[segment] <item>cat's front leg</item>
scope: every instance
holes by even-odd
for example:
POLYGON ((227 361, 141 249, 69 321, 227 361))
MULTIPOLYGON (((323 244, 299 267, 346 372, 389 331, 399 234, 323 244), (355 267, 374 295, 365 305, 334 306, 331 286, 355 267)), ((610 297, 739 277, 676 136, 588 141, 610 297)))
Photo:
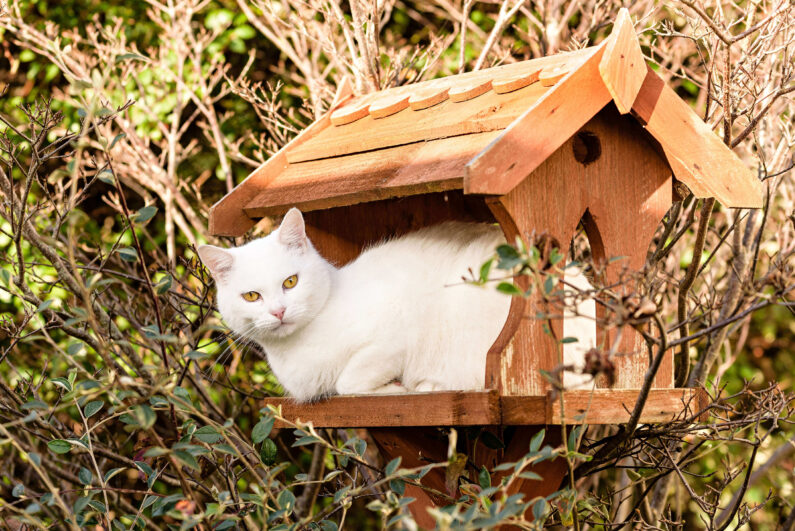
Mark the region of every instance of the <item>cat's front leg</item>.
POLYGON ((339 394, 383 394, 406 393, 406 388, 393 382, 400 376, 400 370, 396 354, 385 353, 378 348, 368 348, 362 350, 353 356, 343 369, 336 382, 336 389, 339 394))

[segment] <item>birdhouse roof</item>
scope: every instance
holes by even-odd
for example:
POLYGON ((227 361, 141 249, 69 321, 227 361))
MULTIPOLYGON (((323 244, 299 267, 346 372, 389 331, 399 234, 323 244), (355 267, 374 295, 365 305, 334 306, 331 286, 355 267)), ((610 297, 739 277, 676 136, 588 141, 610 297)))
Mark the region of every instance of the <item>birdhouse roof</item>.
POLYGON ((212 208, 209 228, 214 235, 240 236, 260 217, 284 213, 291 206, 312 210, 417 194, 461 189, 468 194, 502 195, 509 192, 611 101, 622 114, 631 113, 659 144, 676 178, 688 186, 696 197, 714 197, 728 207, 761 207, 762 199, 760 181, 677 94, 646 64, 626 9, 621 11, 610 36, 598 46, 405 86, 354 97, 349 83, 344 83, 328 113, 307 128, 212 208))

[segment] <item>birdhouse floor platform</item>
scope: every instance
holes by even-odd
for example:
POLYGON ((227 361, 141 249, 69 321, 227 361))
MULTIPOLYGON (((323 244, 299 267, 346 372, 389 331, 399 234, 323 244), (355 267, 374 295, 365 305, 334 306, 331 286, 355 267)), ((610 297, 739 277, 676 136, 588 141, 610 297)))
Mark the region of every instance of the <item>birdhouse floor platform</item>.
MULTIPOLYGON (((454 391, 384 395, 354 395, 336 396, 310 404, 300 404, 289 398, 267 398, 263 404, 281 407, 281 416, 290 421, 312 422, 314 427, 360 427, 443 426, 528 425, 560 424, 564 419, 567 424, 620 424, 628 421, 640 391, 639 389, 595 389, 563 392, 563 411, 559 394, 550 392, 545 395, 519 396, 499 396, 496 390, 478 391, 454 391)), ((678 388, 674 389, 651 389, 639 423, 656 423, 667 422, 685 412, 690 415, 702 413, 708 404, 708 396, 703 389, 678 388)), ((277 422, 277 427, 285 427, 284 422, 277 422)))

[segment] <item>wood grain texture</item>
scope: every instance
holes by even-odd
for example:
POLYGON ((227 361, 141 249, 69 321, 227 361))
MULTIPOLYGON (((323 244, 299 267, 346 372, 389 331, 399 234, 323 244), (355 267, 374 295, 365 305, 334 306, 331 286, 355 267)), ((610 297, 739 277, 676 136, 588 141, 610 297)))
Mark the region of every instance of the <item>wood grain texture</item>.
MULTIPOLYGON (((310 404, 299 404, 288 398, 266 398, 263 403, 282 407, 282 417, 292 421, 312 422, 315 427, 431 426, 478 425, 500 424, 500 404, 496 391, 452 391, 433 393, 410 393, 391 395, 359 395, 337 396, 310 404)), ((282 423, 277 422, 276 427, 283 427, 282 423)))
POLYGON ((376 119, 387 117, 409 107, 409 94, 397 95, 398 96, 376 98, 369 106, 369 112, 372 117, 376 119))
MULTIPOLYGON (((547 90, 539 84, 534 84, 507 94, 496 94, 492 90, 479 97, 458 103, 447 100, 421 111, 403 112, 376 121, 369 115, 351 124, 325 132, 306 145, 300 146, 288 153, 288 161, 293 163, 336 156, 443 137, 502 129, 508 125, 547 90)), ((453 76, 437 80, 394 88, 378 93, 378 97, 418 93, 426 89, 451 88, 458 86, 468 86, 500 77, 518 76, 546 66, 588 55, 592 49, 586 49, 453 76)), ((353 106, 358 105, 358 99, 349 104, 353 106)))
MULTIPOLYGON (((607 265, 608 282, 620 276, 622 267, 638 270, 642 268, 648 247, 657 225, 671 204, 672 182, 670 169, 646 140, 643 130, 632 118, 620 115, 611 105, 579 130, 599 138, 600 156, 586 165, 577 161, 574 154, 574 138, 569 139, 508 194, 487 202, 510 242, 517 236, 530 242, 535 235, 547 234, 565 249, 584 214, 591 221, 586 227, 594 256, 598 261, 621 255, 628 258, 607 265)), ((502 395, 536 395, 545 393, 547 386, 538 369, 551 370, 559 364, 559 353, 553 340, 543 329, 544 322, 533 317, 540 311, 547 311, 540 298, 528 300, 526 308, 511 309, 507 325, 516 327, 512 339, 501 353, 491 352, 487 362, 489 372, 499 367, 499 376, 487 374, 487 382, 497 382, 502 395)), ((639 387, 648 365, 645 347, 633 331, 625 330, 621 346, 622 355, 614 360, 617 366, 617 387, 639 387)), ((657 387, 672 387, 672 360, 666 356, 655 381, 657 387)), ((560 338, 560 319, 550 322, 560 338)), ((521 277, 516 280, 525 289, 526 279, 521 277)), ((512 331, 505 329, 504 334, 509 338, 512 331)), ((615 338, 615 330, 608 335, 615 338)))
POLYGON ((525 75, 498 79, 492 80, 492 89, 498 94, 508 93, 519 89, 538 81, 541 70, 532 71, 525 75))
POLYGON ((342 81, 328 112, 317 121, 309 126, 253 172, 241 183, 211 207, 209 218, 209 232, 216 236, 241 236, 256 223, 256 219, 252 219, 244 210, 244 206, 248 203, 287 169, 288 163, 286 155, 287 151, 308 141, 325 129, 330 127, 330 114, 343 105, 353 97, 353 88, 349 80, 346 76, 342 81))
POLYGON ((651 68, 647 68, 646 77, 632 108, 633 113, 662 146, 678 179, 686 184, 697 197, 714 197, 726 207, 761 208, 763 203, 762 185, 756 176, 739 158, 736 154, 723 143, 701 119, 651 68))
MULTIPOLYGON (((568 73, 557 85, 546 92, 525 112, 503 131, 489 146, 467 165, 467 176, 465 180, 465 192, 470 193, 495 194, 503 195, 509 192, 546 159, 610 101, 610 96, 598 74, 598 65, 605 47, 601 45, 595 48, 588 49, 591 55, 577 68, 568 73), (544 134, 539 134, 539 124, 543 124, 544 134)), ((510 94, 518 94, 541 85, 537 83, 510 94)))
POLYGON ((608 39, 604 54, 599 65, 599 72, 618 110, 623 114, 629 113, 646 76, 646 64, 627 8, 622 8, 614 22, 613 29, 608 39))
POLYGON ((436 87, 432 86, 427 88, 418 89, 410 95, 409 101, 409 105, 412 110, 417 111, 429 108, 442 102, 449 98, 449 91, 450 87, 436 87))
MULTIPOLYGON (((512 395, 500 396, 493 391, 455 391, 390 395, 359 395, 337 396, 311 404, 297 404, 289 398, 278 397, 265 399, 262 405, 282 406, 282 417, 292 422, 311 422, 314 427, 351 428, 387 428, 386 432, 401 433, 396 428, 412 428, 458 426, 517 426, 550 425, 561 424, 560 395, 552 392, 539 395, 512 395)), ((639 394, 639 389, 590 389, 563 392, 565 418, 567 424, 621 424, 627 422, 639 394)), ((652 389, 640 419, 641 424, 667 422, 684 411, 689 415, 701 413, 707 408, 708 398, 705 390, 692 388, 652 389)), ((278 420, 274 427, 281 428, 290 426, 278 420)), ((699 420, 707 420, 703 414, 699 420)))
POLYGON ((572 68, 568 63, 545 67, 539 74, 539 81, 543 87, 551 87, 566 76, 572 69, 572 68))
POLYGON ((492 79, 486 79, 471 83, 457 83, 452 86, 449 91, 449 97, 452 102, 463 102, 477 97, 491 90, 492 84, 492 79))
POLYGON ((307 211, 417 194, 462 189, 466 163, 486 146, 499 132, 482 133, 409 144, 381 150, 288 165, 256 196, 244 206, 247 216, 256 217, 282 214, 294 205, 307 211))
MULTIPOLYGON (((567 424, 622 424, 628 421, 638 396, 639 389, 603 390, 589 391, 571 391, 563 393, 564 405, 562 415, 559 397, 548 396, 546 421, 551 424, 560 424, 564 417, 567 424)), ((701 389, 680 388, 678 389, 655 389, 651 390, 641 416, 641 423, 649 424, 669 422, 684 411, 689 415, 693 415, 701 411, 705 392, 701 389)), ((503 403, 504 423, 519 423, 519 418, 513 418, 508 411, 517 411, 517 417, 522 413, 517 409, 510 409, 503 403)))

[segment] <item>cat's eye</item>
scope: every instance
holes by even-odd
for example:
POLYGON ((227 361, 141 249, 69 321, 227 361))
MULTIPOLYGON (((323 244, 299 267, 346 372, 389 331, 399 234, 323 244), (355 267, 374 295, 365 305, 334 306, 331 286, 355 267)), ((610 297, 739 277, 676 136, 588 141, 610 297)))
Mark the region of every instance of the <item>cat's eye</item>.
POLYGON ((249 302, 253 302, 259 300, 261 296, 258 292, 252 291, 248 291, 250 292, 243 293, 242 296, 245 300, 249 302))
POLYGON ((283 288, 286 289, 290 289, 294 287, 297 283, 298 279, 298 275, 292 275, 283 281, 283 288))

